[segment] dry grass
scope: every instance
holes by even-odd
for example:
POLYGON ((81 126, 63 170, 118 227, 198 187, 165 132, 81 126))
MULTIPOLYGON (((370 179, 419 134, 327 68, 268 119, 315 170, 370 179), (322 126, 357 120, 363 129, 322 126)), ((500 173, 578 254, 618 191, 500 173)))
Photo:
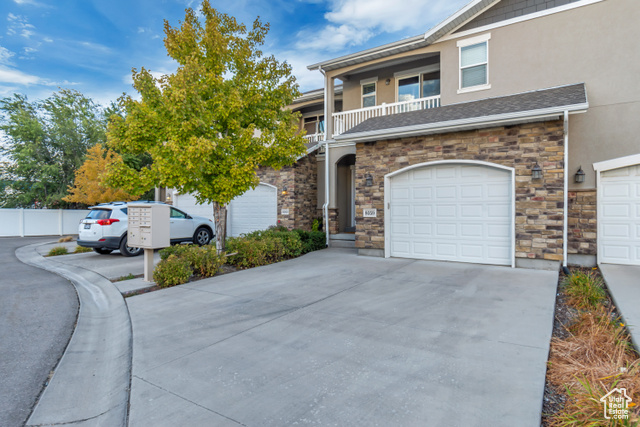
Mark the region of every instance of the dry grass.
POLYGON ((554 386, 567 392, 568 400, 564 409, 550 420, 548 426, 640 426, 640 359, 632 347, 624 326, 611 310, 607 310, 603 304, 599 304, 597 309, 581 313, 575 323, 568 327, 569 337, 564 339, 553 338, 551 346, 547 379, 554 386), (615 387, 625 388, 635 404, 631 409, 631 417, 628 421, 606 420, 603 415, 603 404, 598 400, 615 387))
POLYGON ((66 236, 58 239, 58 243, 69 242, 73 241, 73 237, 71 236, 66 236))

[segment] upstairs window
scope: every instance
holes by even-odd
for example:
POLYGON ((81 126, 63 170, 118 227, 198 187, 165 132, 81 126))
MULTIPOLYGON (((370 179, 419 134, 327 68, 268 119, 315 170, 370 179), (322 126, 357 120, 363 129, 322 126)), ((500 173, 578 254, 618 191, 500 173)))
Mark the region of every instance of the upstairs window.
POLYGON ((371 79, 361 80, 361 87, 362 99, 361 103, 363 108, 372 107, 376 105, 376 87, 377 77, 371 79))
POLYGON ((486 34, 478 37, 461 41, 457 44, 460 51, 460 84, 458 93, 476 90, 489 89, 490 87, 489 81, 488 46, 488 42, 490 38, 490 34, 486 34))
POLYGON ((437 64, 421 68, 394 73, 394 77, 396 82, 396 102, 406 102, 423 98, 440 96, 440 74, 439 65, 437 64))

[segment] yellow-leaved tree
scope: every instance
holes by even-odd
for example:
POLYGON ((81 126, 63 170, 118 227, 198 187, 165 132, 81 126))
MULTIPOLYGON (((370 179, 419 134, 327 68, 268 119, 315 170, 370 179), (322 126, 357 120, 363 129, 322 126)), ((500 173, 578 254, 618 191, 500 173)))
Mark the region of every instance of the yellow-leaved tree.
POLYGON ((146 68, 133 71, 134 88, 140 93, 139 101, 127 95, 120 98, 120 107, 126 112, 125 116, 112 115, 107 134, 108 144, 121 154, 139 155, 145 153, 151 157, 151 165, 137 170, 118 160, 110 168, 108 183, 138 193, 154 187, 176 188, 182 193, 193 193, 199 202, 212 203, 216 225, 216 240, 219 251, 224 249, 226 206, 231 200, 257 185, 256 168, 263 166, 279 168, 293 163, 306 152, 303 137, 298 134, 298 115, 286 108, 299 93, 290 66, 262 53, 259 49, 264 42, 269 26, 256 19, 250 30, 234 18, 214 9, 207 0, 203 0, 200 13, 187 8, 185 19, 179 27, 172 27, 165 21, 165 45, 168 55, 178 63, 177 72, 156 79, 146 68))
POLYGON ((114 163, 122 161, 121 156, 116 153, 112 150, 109 150, 101 144, 97 144, 88 149, 86 159, 82 166, 76 171, 74 185, 73 187, 69 186, 68 191, 69 195, 62 199, 68 202, 91 205, 101 203, 106 203, 114 201, 124 201, 137 200, 137 196, 133 195, 122 189, 114 189, 107 186, 103 181, 103 177, 109 165, 114 163))

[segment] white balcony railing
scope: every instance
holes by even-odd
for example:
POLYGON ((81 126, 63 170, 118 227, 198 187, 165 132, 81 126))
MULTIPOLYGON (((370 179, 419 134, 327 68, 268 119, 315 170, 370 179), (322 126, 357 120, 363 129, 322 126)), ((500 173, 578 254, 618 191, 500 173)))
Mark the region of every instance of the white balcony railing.
POLYGON ((310 143, 316 144, 324 140, 324 133, 315 133, 317 134, 306 135, 304 136, 305 140, 306 138, 307 144, 312 144, 310 143))
POLYGON ((333 114, 334 136, 339 135, 347 131, 370 118, 421 110, 440 107, 440 95, 429 97, 388 104, 336 113, 333 114))

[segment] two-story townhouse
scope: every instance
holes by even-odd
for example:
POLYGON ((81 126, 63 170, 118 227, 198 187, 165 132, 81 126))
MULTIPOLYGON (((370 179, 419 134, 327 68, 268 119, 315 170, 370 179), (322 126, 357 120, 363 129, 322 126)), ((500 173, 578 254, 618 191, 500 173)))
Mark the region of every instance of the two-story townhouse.
POLYGON ((639 35, 640 9, 634 0, 473 0, 452 16, 422 35, 308 66, 324 74, 325 88, 304 94, 290 107, 302 113, 300 126, 308 135, 308 153, 294 166, 278 171, 259 169, 261 185, 230 204, 230 235, 272 224, 308 228, 313 217, 322 215, 334 246, 356 246, 360 254, 496 264, 538 268, 556 268, 558 262, 587 265, 602 262, 640 265, 640 84, 640 51, 636 41, 639 35))
POLYGON ((452 16, 422 35, 308 66, 325 75, 324 101, 325 133, 324 150, 318 156, 318 197, 332 236, 352 236, 360 254, 496 264, 540 268, 555 268, 558 262, 592 265, 598 262, 640 264, 640 89, 640 52, 636 41, 639 35, 640 9, 634 0, 474 0, 452 16), (335 90, 338 81, 342 83, 340 109, 336 111, 335 90))

